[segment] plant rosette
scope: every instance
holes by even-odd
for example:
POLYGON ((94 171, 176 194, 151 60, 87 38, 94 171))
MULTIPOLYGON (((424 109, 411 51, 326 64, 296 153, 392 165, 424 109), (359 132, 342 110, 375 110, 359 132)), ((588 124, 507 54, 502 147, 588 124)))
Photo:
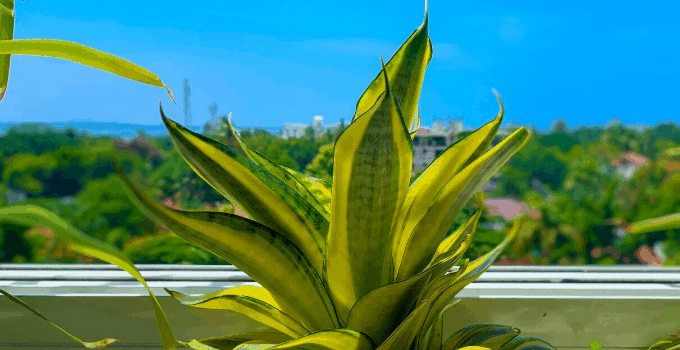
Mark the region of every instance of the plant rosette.
MULTIPOLYGON (((35 226, 51 227, 55 235, 70 245, 75 251, 115 264, 135 277, 150 292, 164 349, 175 349, 179 344, 196 349, 339 349, 418 350, 467 349, 472 350, 553 349, 547 342, 531 337, 520 337, 517 328, 490 324, 471 325, 442 340, 443 314, 459 302, 455 295, 481 275, 516 236, 520 222, 516 222, 506 239, 490 252, 471 262, 467 258, 456 272, 449 272, 471 245, 483 207, 483 196, 477 190, 528 141, 531 133, 522 126, 487 152, 504 116, 499 95, 500 112, 495 119, 448 147, 410 184, 413 159, 412 140, 420 126, 417 106, 426 67, 432 56, 426 8, 424 23, 410 36, 377 75, 359 99, 351 124, 341 133, 334 144, 332 184, 274 163, 244 143, 228 117, 226 145, 187 129, 165 116, 161 106, 160 115, 175 145, 194 171, 247 217, 215 211, 189 211, 170 208, 151 196, 126 175, 114 159, 115 168, 136 204, 164 228, 232 263, 261 285, 236 287, 196 297, 165 289, 176 301, 191 307, 237 311, 275 330, 271 332, 249 333, 183 341, 176 340, 168 320, 151 289, 130 260, 112 246, 83 234, 50 212, 36 206, 16 206, 0 209, 0 219, 35 226), (449 237, 445 236, 467 202, 476 196, 477 211, 449 237)), ((155 75, 129 62, 77 44, 51 40, 11 40, 11 34, 0 42, 0 54, 7 58, 3 71, 6 83, 10 54, 30 54, 65 58, 149 84, 165 87, 155 75)), ((111 338, 87 343, 61 330, 88 348, 103 347, 118 340, 111 338)), ((13 0, 0 1, 3 18, 13 15, 13 0)), ((10 300, 23 306, 57 327, 23 302, 0 289, 10 300)))

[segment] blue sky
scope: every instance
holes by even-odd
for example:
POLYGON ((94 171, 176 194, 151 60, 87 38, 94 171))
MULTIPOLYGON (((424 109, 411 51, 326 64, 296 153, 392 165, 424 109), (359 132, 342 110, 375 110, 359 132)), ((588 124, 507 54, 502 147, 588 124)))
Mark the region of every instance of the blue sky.
MULTIPOLYGON (((163 89, 135 82, 62 59, 19 55, 13 56, 8 91, 0 105, 2 122, 47 122, 85 120, 146 124, 161 124, 157 102, 162 99, 167 116, 182 123, 184 119, 182 103, 183 78, 190 79, 193 125, 201 125, 211 119, 208 108, 213 101, 219 104, 219 114, 232 112, 236 126, 280 126, 286 123, 311 123, 314 115, 324 115, 324 125, 351 120, 357 99, 380 70, 379 53, 387 60, 421 23, 425 4, 420 1, 261 1, 257 2, 217 1, 87 1, 17 1, 15 39, 41 38, 73 41, 127 59, 157 74, 174 92, 177 102, 174 106, 163 89)), ((677 120, 676 112, 680 77, 680 1, 570 1, 566 3, 539 1, 430 1, 430 35, 435 52, 425 76, 420 102, 423 125, 432 125, 432 117, 462 119, 466 126, 479 126, 494 117, 499 108, 490 89, 497 88, 506 106, 506 121, 546 129, 555 117, 565 118, 569 126, 601 125, 615 117, 627 125, 677 120)))

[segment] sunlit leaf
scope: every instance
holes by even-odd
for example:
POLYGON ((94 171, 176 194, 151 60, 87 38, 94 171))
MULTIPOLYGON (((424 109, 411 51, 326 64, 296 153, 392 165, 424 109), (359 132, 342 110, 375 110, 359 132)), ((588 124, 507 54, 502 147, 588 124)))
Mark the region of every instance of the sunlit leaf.
MULTIPOLYGON (((54 214, 40 207, 29 205, 19 205, 0 209, 0 220, 31 227, 49 227, 57 237, 67 243, 74 251, 106 261, 119 267, 127 272, 144 285, 151 297, 164 348, 166 350, 176 349, 176 342, 169 322, 155 296, 140 273, 131 261, 123 254, 115 248, 105 243, 88 236, 64 221, 54 214)), ((106 339, 95 343, 105 346, 112 342, 106 339)), ((84 344, 83 342, 69 334, 74 339, 84 344)), ((19 299, 11 299, 17 303, 19 299)), ((34 310, 29 308, 33 312, 37 314, 34 310)), ((23 306, 28 306, 22 303, 23 306)))
POLYGON ((396 277, 397 281, 407 278, 422 270, 429 262, 437 248, 465 205, 484 183, 501 167, 528 141, 530 134, 526 129, 522 127, 509 136, 495 147, 478 158, 452 178, 438 193, 422 216, 418 218, 411 215, 417 222, 411 232, 405 231, 402 240, 406 244, 400 244, 402 255, 400 267, 396 277))
POLYGON ((72 42, 58 40, 38 39, 23 39, 19 40, 0 40, 0 54, 8 55, 13 54, 32 55, 61 58, 99 69, 136 81, 151 85, 165 88, 174 103, 174 98, 171 91, 156 75, 141 67, 118 57, 72 42))
POLYGON ((337 326, 334 308, 320 278, 302 252, 290 241, 268 227, 251 220, 235 215, 219 212, 186 211, 170 209, 144 192, 128 178, 118 164, 114 162, 116 170, 125 182, 134 202, 153 219, 170 231, 191 243, 209 251, 231 263, 268 290, 284 312, 310 330, 326 329, 337 326), (307 312, 308 308, 317 312, 307 312))
POLYGON ((164 288, 166 292, 174 297, 184 305, 200 308, 211 309, 230 310, 244 315, 254 320, 277 330, 293 338, 297 338, 310 333, 291 317, 280 310, 279 306, 269 292, 265 288, 254 286, 239 286, 215 293, 211 296, 205 296, 199 297, 199 300, 190 302, 185 300, 191 297, 164 288))
POLYGON ((323 259, 326 247, 326 237, 330 224, 311 204, 285 184, 268 172, 224 145, 187 129, 166 117, 161 107, 161 115, 175 145, 196 173, 249 217, 282 235, 300 249, 320 276, 323 270, 323 259))
POLYGON ((327 282, 342 325, 347 319, 351 308, 357 300, 369 292, 392 281, 391 250, 391 227, 408 188, 412 167, 412 145, 396 100, 391 94, 388 81, 384 80, 387 89, 372 108, 343 131, 336 141, 334 153, 333 184, 331 210, 331 218, 325 267, 327 282))
POLYGON ((677 213, 669 215, 655 218, 641 221, 632 224, 627 230, 632 234, 639 234, 657 231, 671 230, 676 229, 680 229, 680 213, 677 213))
MULTIPOLYGON (((0 3, 0 40, 12 40, 13 38, 15 19, 14 0, 2 0, 0 3)), ((11 55, 7 54, 2 54, 0 57, 0 101, 2 100, 7 89, 9 74, 11 55)))

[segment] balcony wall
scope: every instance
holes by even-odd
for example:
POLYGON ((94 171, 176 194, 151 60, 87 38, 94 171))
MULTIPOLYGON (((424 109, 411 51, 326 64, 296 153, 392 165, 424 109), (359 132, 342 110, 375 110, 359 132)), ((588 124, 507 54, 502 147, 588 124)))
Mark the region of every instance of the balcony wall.
MULTIPOLYGON (((561 349, 589 349, 588 342, 597 339, 604 349, 645 349, 653 343, 680 330, 680 268, 615 266, 609 267, 525 266, 492 266, 488 271, 457 295, 464 300, 446 314, 444 320, 444 337, 465 326, 477 323, 494 323, 518 327, 523 335, 541 338, 561 349)), ((130 275, 113 265, 67 264, 46 265, 32 264, 0 264, 0 287, 19 298, 56 324, 85 341, 94 341, 109 337, 121 340, 107 348, 146 349, 162 349, 158 328, 148 293, 145 288, 130 275)), ((265 331, 269 328, 233 312, 193 308, 181 304, 164 292, 163 287, 193 296, 209 293, 244 284, 257 285, 248 276, 231 266, 163 265, 137 265, 140 271, 157 297, 171 324, 176 338, 184 341, 251 331, 265 331)), ((0 349, 23 348, 38 348, 83 349, 84 347, 29 311, 0 295, 0 349)))

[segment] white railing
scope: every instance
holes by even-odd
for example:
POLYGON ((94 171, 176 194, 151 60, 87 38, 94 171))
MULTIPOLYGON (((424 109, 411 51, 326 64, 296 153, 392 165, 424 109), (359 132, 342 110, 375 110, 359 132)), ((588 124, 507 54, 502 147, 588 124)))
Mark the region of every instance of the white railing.
MULTIPOLYGON (((493 266, 457 295, 464 300, 445 315, 444 337, 456 330, 473 323, 494 323, 514 326, 522 330, 522 335, 540 338, 550 342, 559 349, 589 349, 588 342, 597 339, 605 350, 645 348, 666 335, 679 332, 680 326, 680 268, 637 266, 493 266)), ((122 340, 109 348, 123 347, 127 349, 160 348, 160 336, 147 290, 129 274, 113 265, 89 264, 0 264, 0 288, 18 297, 56 324, 85 341, 92 341, 110 337, 122 340)), ((193 296, 209 293, 244 284, 258 285, 243 273, 230 265, 137 265, 169 319, 177 339, 183 340, 224 335, 268 328, 233 312, 193 308, 179 303, 164 292, 163 287, 193 296)), ((84 348, 58 330, 22 307, 0 295, 0 349, 17 347, 38 346, 84 348)))

